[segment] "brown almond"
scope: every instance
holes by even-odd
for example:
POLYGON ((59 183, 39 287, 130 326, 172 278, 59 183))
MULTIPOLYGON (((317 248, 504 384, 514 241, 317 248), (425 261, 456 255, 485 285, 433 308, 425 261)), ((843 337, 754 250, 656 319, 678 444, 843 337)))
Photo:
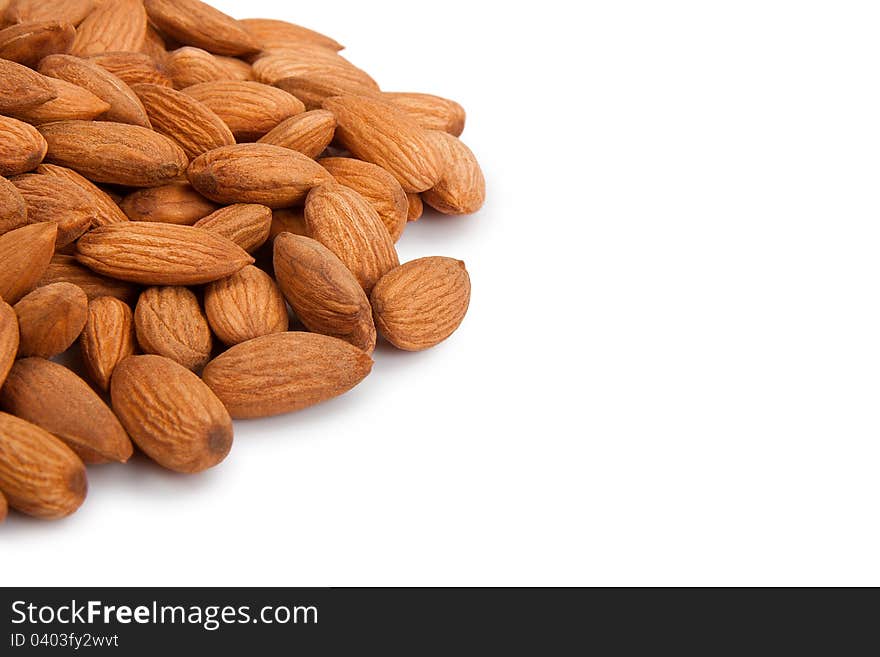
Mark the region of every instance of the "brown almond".
POLYGON ((184 46, 169 53, 164 65, 166 73, 172 81, 174 88, 179 90, 200 83, 225 80, 229 79, 229 68, 220 59, 205 50, 188 46, 184 46))
POLYGON ((348 343, 335 338, 312 333, 289 332, 267 335, 235 346, 209 363, 203 374, 204 381, 218 397, 234 418, 253 418, 271 416, 303 409, 338 396, 353 388, 370 373, 373 362, 369 355, 348 343))
POLYGON ((53 0, 53 2, 46 2, 46 0, 11 0, 5 15, 6 20, 11 23, 23 23, 45 21, 59 21, 75 26, 81 23, 94 8, 96 4, 95 0, 53 0))
POLYGON ((300 99, 308 110, 321 109, 325 99, 336 96, 349 95, 374 96, 379 93, 374 87, 343 79, 335 75, 333 71, 322 71, 319 70, 276 79, 273 84, 300 99))
POLYGON ((255 78, 260 82, 273 85, 280 80, 291 77, 314 78, 334 78, 341 84, 378 91, 379 87, 373 78, 341 56, 326 49, 311 47, 299 47, 273 51, 266 51, 252 65, 255 78))
POLYGON ((107 276, 145 285, 198 285, 223 278, 254 262, 253 258, 235 244, 220 235, 198 228, 150 222, 130 222, 99 227, 84 235, 77 243, 77 260, 92 270, 107 276))
POLYGON ((274 242, 274 269, 278 284, 286 299, 300 320, 310 331, 342 339, 368 353, 373 351, 376 341, 376 334, 370 304, 364 291, 354 276, 334 254, 316 240, 288 233, 281 233, 274 242))
POLYGON ((117 365, 126 358, 134 354, 135 348, 135 337, 132 311, 126 303, 114 297, 99 297, 89 302, 87 322, 80 337, 80 346, 85 370, 90 379, 103 391, 108 391, 111 377, 117 365))
POLYGON ((73 25, 56 21, 42 21, 38 22, 19 23, 0 30, 0 58, 17 62, 33 68, 43 57, 58 53, 65 53, 69 51, 73 43, 75 35, 75 29, 73 25))
POLYGON ((8 514, 8 504, 5 497, 1 491, 0 493, 0 523, 3 523, 5 521, 8 514))
POLYGON ((217 206, 206 199, 187 183, 173 183, 166 185, 138 190, 128 195, 120 202, 119 206, 131 221, 142 221, 166 223, 182 225, 192 225, 215 210, 217 206))
POLYGON ((42 358, 25 358, 15 363, 0 394, 0 405, 6 411, 47 431, 63 441, 86 463, 101 463, 109 461, 125 462, 132 456, 132 445, 125 431, 111 410, 86 382, 66 367, 42 358))
POLYGON ((266 242, 270 233, 273 215, 272 210, 265 206, 257 204, 234 204, 221 208, 199 220, 194 226, 223 236, 228 239, 246 251, 252 253, 266 242))
POLYGON ((463 262, 447 257, 428 257, 409 262, 386 274, 374 288, 370 298, 373 308, 376 327, 387 340, 397 348, 409 351, 419 351, 435 346, 450 336, 461 324, 469 306, 471 286, 469 277, 463 262))
POLYGON ((111 296, 126 302, 133 301, 137 293, 137 288, 129 283, 97 274, 77 262, 75 257, 68 255, 56 254, 51 261, 37 284, 40 287, 62 282, 70 283, 79 286, 90 300, 106 296, 111 296))
MULTIPOLYGON (((54 88, 45 77, 27 67, 11 61, 0 59, 0 111, 4 114, 29 108, 42 104, 54 98, 56 93, 54 88)), ((0 124, 0 137, 3 129, 0 124)), ((5 140, 0 139, 0 144, 5 140)))
POLYGON ((254 18, 239 20, 239 24, 243 26, 263 49, 281 49, 305 44, 329 49, 333 51, 343 50, 343 46, 330 37, 301 26, 281 20, 254 18))
POLYGON ((76 170, 92 181, 138 187, 156 186, 172 181, 180 176, 187 166, 188 160, 183 150, 169 138, 141 126, 108 122, 74 121, 63 121, 41 126, 40 131, 48 144, 46 160, 76 170))
POLYGON ((92 11, 88 15, 77 28, 75 40, 71 49, 72 54, 82 57, 105 52, 128 51, 139 51, 144 44, 147 27, 147 17, 141 0, 114 0, 102 2, 92 11))
POLYGON ((85 467, 77 455, 61 441, 42 429, 26 421, 5 413, 0 413, 0 488, 10 507, 20 512, 43 519, 58 519, 69 515, 80 507, 87 494, 87 479, 85 467))
POLYGON ((310 189, 325 182, 332 182, 332 177, 326 170, 311 159, 293 150, 267 144, 240 144, 211 150, 197 158, 190 164, 187 175, 192 185, 205 196, 219 203, 258 203, 273 208, 287 207, 301 202, 310 189))
POLYGON ((40 164, 35 171, 41 175, 65 180, 77 186, 88 198, 93 210, 93 226, 99 226, 128 221, 128 219, 116 203, 106 192, 72 169, 51 164, 40 164))
POLYGON ((11 113, 19 119, 35 125, 64 120, 93 120, 105 113, 110 108, 108 104, 87 90, 65 81, 49 78, 50 82, 56 93, 55 98, 41 105, 11 113))
POLYGON ((363 197, 353 190, 334 182, 315 188, 308 196, 305 207, 306 228, 309 236, 321 243, 336 255, 352 273, 367 293, 384 274, 398 266, 399 260, 391 237, 378 214, 363 197))
POLYGON ((465 127, 466 115, 464 108, 454 101, 434 95, 419 93, 386 92, 382 94, 382 98, 391 102, 407 114, 425 129, 443 131, 457 137, 461 135, 465 127))
POLYGON ((14 309, 18 319, 20 333, 19 348, 19 357, 35 356, 48 359, 64 352, 76 341, 85 325, 87 315, 88 299, 80 287, 67 283, 56 283, 32 291, 15 304, 14 309))
POLYGON ((314 110, 288 118, 280 123, 269 132, 259 139, 259 143, 266 143, 291 149, 299 152, 311 158, 315 158, 323 152, 333 139, 336 125, 335 118, 331 112, 324 110, 314 110))
POLYGON ((213 55, 224 70, 226 77, 223 79, 246 81, 253 81, 255 78, 252 67, 249 63, 235 57, 219 55, 213 55))
POLYGON ((272 221, 269 239, 274 242, 281 233, 288 232, 297 235, 304 236, 308 235, 306 227, 304 212, 303 208, 285 208, 272 211, 272 221))
POLYGON ((408 221, 418 221, 422 216, 424 211, 423 202, 420 195, 415 193, 407 193, 408 209, 407 217, 408 221))
POLYGON ((215 54, 226 55, 243 55, 259 51, 260 47, 252 36, 234 19, 220 11, 198 0, 144 0, 144 5, 152 23, 163 33, 184 45, 197 46, 215 54))
POLYGON ((200 370, 210 360, 212 345, 211 329, 195 294, 187 288, 177 286, 149 287, 141 293, 134 314, 135 330, 138 344, 145 353, 165 356, 191 370, 200 370))
POLYGON ((0 261, 3 265, 0 269, 0 298, 10 304, 15 304, 35 287, 47 268, 54 252, 56 236, 58 228, 56 223, 45 223, 28 225, 0 235, 0 261))
POLYGON ((143 44, 140 48, 139 51, 150 56, 160 65, 164 65, 167 55, 165 40, 153 26, 148 23, 143 44))
POLYGON ((87 59, 115 76, 130 86, 137 84, 155 84, 161 86, 170 87, 174 84, 150 55, 140 52, 112 52, 92 55, 87 59))
POLYGON ((1 389, 17 355, 19 343, 19 330, 17 317, 13 308, 0 298, 0 389, 1 389))
POLYGON ((205 290, 205 310, 209 324, 215 335, 227 346, 232 346, 251 339, 274 333, 282 333, 288 330, 288 314, 284 299, 275 282, 269 275, 256 267, 249 266, 229 277, 208 285, 205 290))
POLYGON ((233 439, 233 427, 229 414, 214 393, 193 373, 169 359, 153 355, 131 356, 119 363, 111 380, 111 396, 113 409, 134 442, 152 459, 164 467, 181 473, 196 473, 219 464, 229 454, 233 439))
MULTIPOLYGON (((32 170, 42 161, 47 151, 47 142, 36 128, 26 123, 13 118, 0 116, 0 175, 9 176, 32 170)), ((0 62, 0 79, 2 79, 2 62, 0 62)))
POLYGON ((435 186, 422 194, 423 201, 436 210, 444 214, 453 215, 471 214, 477 212, 484 205, 486 194, 485 180, 480 166, 471 150, 457 138, 447 133, 439 131, 429 131, 430 136, 443 163, 441 177, 435 186))
POLYGON ((10 231, 23 226, 27 223, 27 207, 23 198, 15 186, 5 178, 0 175, 0 235, 4 234, 10 231))
POLYGON ((28 223, 55 222, 58 226, 58 233, 56 239, 56 248, 60 248, 72 243, 87 231, 96 220, 96 214, 90 198, 79 186, 65 179, 35 174, 23 174, 11 180, 24 199, 27 207, 28 223))

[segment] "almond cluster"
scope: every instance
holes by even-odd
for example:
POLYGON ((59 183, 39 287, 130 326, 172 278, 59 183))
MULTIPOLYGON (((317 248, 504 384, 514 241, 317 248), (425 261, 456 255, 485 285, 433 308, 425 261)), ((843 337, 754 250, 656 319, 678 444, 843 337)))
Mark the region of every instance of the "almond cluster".
POLYGON ((197 0, 0 0, 0 522, 9 508, 41 518, 63 518, 81 506, 87 491, 86 465, 128 461, 136 448, 161 466, 182 473, 197 473, 220 463, 231 450, 234 418, 256 418, 297 411, 345 393, 369 375, 378 334, 400 350, 427 350, 450 336, 461 325, 470 301, 470 280, 463 262, 448 257, 428 257, 401 264, 395 246, 409 221, 420 219, 424 204, 445 215, 477 212, 485 198, 485 181, 474 155, 460 139, 466 115, 458 103, 429 94, 383 92, 372 77, 338 53, 343 47, 327 36, 287 22, 267 19, 236 20, 197 0))

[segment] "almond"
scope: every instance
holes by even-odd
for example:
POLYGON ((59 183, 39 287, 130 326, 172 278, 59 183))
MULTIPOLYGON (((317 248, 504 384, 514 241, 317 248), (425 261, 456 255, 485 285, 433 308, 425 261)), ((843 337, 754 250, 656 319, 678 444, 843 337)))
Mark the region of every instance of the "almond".
POLYGON ((11 0, 5 15, 6 20, 11 23, 23 23, 55 20, 75 26, 82 22, 95 6, 95 0, 55 0, 49 3, 44 0, 11 0))
POLYGON ((154 84, 167 87, 173 86, 172 81, 157 64, 151 56, 141 52, 115 52, 91 55, 88 60, 112 74, 130 86, 137 84, 154 84))
POLYGON ((187 225, 192 225, 215 210, 217 206, 210 202, 197 192, 187 183, 173 183, 166 185, 138 190, 125 197, 119 205, 130 220, 187 225))
POLYGON ((35 171, 41 175, 65 180, 77 186, 88 198, 93 210, 93 225, 98 226, 129 221, 126 216, 110 196, 103 190, 99 188, 90 181, 72 169, 51 164, 40 164, 35 171))
POLYGON ((333 139, 336 123, 332 113, 325 110, 314 110, 288 118, 280 123, 276 127, 259 139, 259 143, 266 143, 291 149, 299 152, 311 158, 315 158, 324 151, 333 139))
POLYGON ((272 211, 272 223, 270 229, 270 240, 274 241, 281 233, 288 232, 297 235, 304 236, 308 235, 306 227, 304 212, 302 208, 287 208, 272 211))
MULTIPOLYGON (((9 176, 32 170, 42 161, 47 151, 47 145, 46 141, 36 128, 16 119, 0 116, 0 175, 9 176)), ((2 80, 2 61, 0 61, 0 80, 2 80)))
POLYGON ((227 55, 242 55, 256 52, 261 49, 254 39, 236 20, 214 8, 198 0, 144 0, 144 5, 151 21, 159 30, 182 44, 199 47, 216 54, 227 55))
POLYGON ((220 64, 226 75, 224 79, 232 80, 251 81, 255 80, 255 78, 252 67, 250 64, 238 58, 220 55, 214 55, 218 63, 220 64))
POLYGON ((229 347, 251 339, 274 333, 282 333, 288 330, 288 314, 284 299, 276 284, 268 274, 253 266, 249 266, 229 277, 208 285, 205 290, 205 309, 210 327, 221 341, 229 347))
POLYGON ((341 79, 331 71, 314 70, 309 72, 282 78, 274 80, 273 84, 300 99, 308 110, 321 109, 325 99, 332 97, 346 95, 355 95, 370 96, 377 95, 378 91, 374 87, 347 80, 341 79))
POLYGON ((256 79, 261 82, 274 85, 277 81, 294 76, 309 79, 315 77, 323 78, 332 77, 342 84, 359 88, 363 87, 374 92, 379 90, 379 86, 368 74, 337 54, 325 49, 312 47, 301 47, 266 52, 251 65, 256 79))
POLYGON ((93 181, 139 187, 157 186, 178 178, 186 168, 188 161, 186 155, 176 143, 164 136, 141 126, 108 122, 63 121, 41 126, 40 131, 48 144, 47 161, 68 167, 77 171, 93 181))
POLYGON ((409 262, 389 272, 377 283, 370 297, 373 308, 376 327, 389 342, 398 348, 409 351, 419 351, 435 346, 450 336, 460 325, 468 309, 470 298, 470 280, 463 262, 445 257, 428 257, 409 262))
POLYGON ((166 45, 163 38, 153 26, 148 24, 145 32, 145 36, 143 44, 139 49, 139 51, 151 57, 160 65, 164 65, 167 57, 166 45))
POLYGON ((23 357, 32 356, 51 358, 65 351, 76 341, 85 325, 87 314, 88 300, 84 292, 77 286, 67 283, 56 283, 32 291, 15 304, 14 309, 18 319, 20 334, 19 355, 23 357))
POLYGON ((427 132, 408 116, 388 102, 361 96, 341 96, 324 100, 324 108, 333 112, 337 120, 336 138, 352 153, 360 159, 376 164, 389 171, 407 192, 421 192, 434 186, 440 178, 441 168, 434 145, 427 132))
POLYGON ((132 445, 125 431, 111 410, 84 380, 65 367, 41 358, 25 358, 15 363, 0 394, 0 404, 6 411, 47 431, 63 441, 86 463, 101 463, 109 461, 126 462, 132 454, 132 445))
POLYGON ((463 142, 448 133, 431 130, 430 134, 443 161, 442 176, 433 188, 423 193, 422 197, 425 203, 442 213, 453 215, 471 214, 477 212, 485 202, 486 193, 483 173, 473 153, 463 142))
POLYGON ((12 182, 21 194, 27 205, 28 223, 55 222, 58 226, 58 233, 56 239, 56 248, 63 247, 73 242, 88 230, 96 219, 96 213, 92 205, 90 197, 76 184, 64 179, 36 174, 26 174, 14 177, 12 182))
POLYGON ((305 44, 329 49, 333 51, 343 50, 343 46, 331 38, 307 28, 281 20, 253 18, 238 21, 264 49, 281 49, 305 44))
POLYGON ((64 120, 92 120, 102 115, 109 109, 109 105, 90 92, 76 85, 60 80, 49 78, 51 86, 55 89, 56 97, 42 105, 13 112, 16 118, 35 125, 64 120))
POLYGON ((233 204, 219 209, 198 221, 194 226, 222 236, 228 239, 246 251, 252 253, 266 242, 269 237, 273 215, 271 210, 265 206, 257 204, 233 204))
POLYGON ((233 434, 232 422, 228 412, 210 389, 193 373, 169 359, 153 355, 131 356, 119 363, 111 380, 112 407, 134 442, 151 458, 164 467, 181 473, 196 473, 219 464, 228 454, 232 446, 233 434))
POLYGON ((19 23, 4 29, 0 30, 0 58, 17 62, 27 66, 34 67, 43 57, 58 53, 66 53, 71 49, 75 35, 75 29, 73 25, 56 21, 42 21, 36 22, 19 23))
POLYGON ((61 441, 42 429, 26 421, 4 413, 0 413, 0 489, 12 508, 29 515, 44 519, 58 519, 69 515, 80 507, 87 494, 87 479, 85 467, 77 455, 61 441))
MULTIPOLYGON (((0 112, 7 113, 37 106, 54 98, 56 94, 54 88, 45 77, 22 65, 0 58, 0 112)), ((0 126, 0 135, 2 135, 2 126, 0 126)), ((4 140, 0 139, 0 144, 4 140)))
POLYGON ((0 177, 0 235, 4 234, 10 231, 23 226, 27 223, 27 207, 23 198, 15 186, 5 178, 0 177))
POLYGON ((341 340, 317 334, 296 332, 270 334, 235 346, 209 363, 203 374, 204 381, 218 397, 234 418, 253 418, 271 416, 303 409, 338 396, 350 390, 368 375, 372 367, 372 359, 363 351, 341 340))
POLYGON ((419 194, 411 193, 407 193, 408 209, 407 217, 408 221, 418 221, 422 216, 424 211, 423 202, 419 194))
POLYGON ((329 183, 313 190, 308 196, 305 207, 306 228, 309 236, 321 243, 336 255, 354 275, 367 294, 381 277, 400 263, 391 237, 377 213, 364 198, 352 189, 336 183, 329 183))
POLYGON ((212 341, 211 332, 206 318, 194 293, 186 287, 166 286, 148 288, 141 293, 134 315, 135 329, 138 343, 145 353, 165 356, 191 370, 200 370, 211 357, 212 341))
POLYGON ((141 0, 114 0, 101 2, 88 15, 77 28, 75 40, 71 49, 72 54, 82 57, 106 52, 129 51, 139 51, 144 45, 147 27, 147 17, 141 0))
POLYGON ((166 73, 172 81, 175 89, 183 89, 200 83, 225 80, 229 79, 229 69, 219 58, 200 48, 185 46, 170 52, 165 62, 166 73))
POLYGON ((310 331, 338 338, 350 343, 368 353, 373 351, 376 341, 376 332, 373 321, 371 307, 364 291, 354 276, 332 252, 315 240, 289 233, 281 233, 274 242, 274 268, 278 285, 299 319, 310 331))
POLYGON ((54 283, 63 282, 74 284, 80 288, 90 300, 101 297, 108 296, 114 297, 126 302, 133 300, 137 292, 135 286, 119 280, 102 276, 93 272, 77 262, 73 256, 56 254, 51 261, 37 284, 38 287, 50 285, 54 283))
POLYGON ((19 330, 17 317, 12 307, 4 301, 0 300, 0 389, 1 389, 17 355, 19 343, 19 330))
POLYGON ((0 523, 3 523, 5 521, 8 514, 8 504, 2 492, 0 492, 0 523))
POLYGON ((134 354, 135 348, 134 325, 132 311, 126 303, 114 297, 99 297, 89 302, 87 322, 80 337, 80 345, 85 371, 92 381, 103 391, 108 391, 111 377, 117 365, 126 358, 134 354))
POLYGON ((34 288, 43 275, 53 255, 58 227, 54 222, 28 225, 0 235, 0 261, 3 265, 0 269, 0 298, 13 305, 34 288))
POLYGON ((466 113, 462 106, 454 101, 430 94, 386 92, 382 94, 382 98, 389 101, 402 110, 425 129, 443 131, 457 137, 461 135, 464 129, 466 118, 466 113))
POLYGON ((289 149, 267 144, 240 144, 216 149, 198 157, 190 164, 187 175, 192 185, 205 196, 219 203, 257 203, 276 208, 294 205, 302 201, 310 189, 325 182, 329 182, 333 179, 326 170, 308 157, 289 149))

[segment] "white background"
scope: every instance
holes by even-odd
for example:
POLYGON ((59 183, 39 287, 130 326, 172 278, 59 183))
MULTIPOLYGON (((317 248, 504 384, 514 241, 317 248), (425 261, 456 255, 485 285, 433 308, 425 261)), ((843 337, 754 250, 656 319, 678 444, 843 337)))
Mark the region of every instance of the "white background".
POLYGON ((466 260, 474 283, 471 311, 457 335, 433 351, 412 355, 379 347, 374 372, 359 388, 339 399, 293 416, 239 424, 232 455, 220 468, 188 479, 140 462, 92 469, 88 502, 73 518, 52 524, 13 518, 0 531, 4 584, 181 585, 880 585, 878 513, 880 447, 880 238, 878 182, 880 171, 880 13, 875 2, 743 1, 485 2, 215 2, 232 15, 286 18, 328 33, 348 45, 347 56, 374 75, 385 89, 433 92, 460 100, 470 112, 464 139, 483 161, 490 199, 480 215, 457 219, 427 217, 409 228, 399 246, 402 259, 445 254, 466 260))

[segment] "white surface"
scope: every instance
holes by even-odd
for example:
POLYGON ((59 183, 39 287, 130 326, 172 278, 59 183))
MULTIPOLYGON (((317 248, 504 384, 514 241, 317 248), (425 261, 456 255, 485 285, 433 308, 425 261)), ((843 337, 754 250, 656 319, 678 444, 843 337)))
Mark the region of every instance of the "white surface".
POLYGON ((459 99, 470 112, 464 139, 482 159, 491 198, 478 217, 424 220, 409 228, 399 247, 403 260, 434 254, 464 258, 474 279, 471 312, 457 335, 433 351, 411 355, 380 348, 372 377, 347 396, 297 415, 239 425, 233 452, 225 464, 204 476, 183 479, 142 463, 93 469, 88 504, 73 518, 52 525, 14 519, 1 531, 4 584, 195 585, 880 584, 878 493, 880 362, 878 178, 880 174, 880 47, 877 3, 759 2, 443 2, 297 3, 255 1, 216 3, 234 15, 284 17, 328 33, 348 45, 347 55, 391 90, 424 90, 459 99))

